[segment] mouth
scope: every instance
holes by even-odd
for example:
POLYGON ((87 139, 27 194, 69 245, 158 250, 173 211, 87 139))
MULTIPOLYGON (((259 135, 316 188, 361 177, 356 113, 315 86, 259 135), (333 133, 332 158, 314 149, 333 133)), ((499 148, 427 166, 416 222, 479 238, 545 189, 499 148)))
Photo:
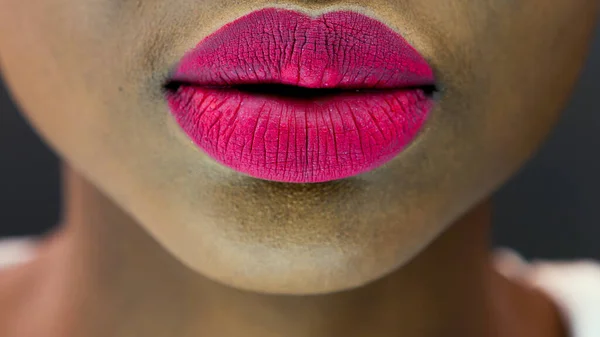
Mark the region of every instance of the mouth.
POLYGON ((191 140, 204 152, 218 162, 236 171, 259 179, 291 183, 316 183, 348 178, 378 168, 398 155, 417 137, 434 105, 435 81, 432 69, 420 54, 398 34, 381 22, 358 13, 349 11, 330 12, 315 18, 294 11, 273 8, 256 11, 226 25, 202 41, 198 46, 183 57, 165 87, 166 95, 172 115, 191 140))

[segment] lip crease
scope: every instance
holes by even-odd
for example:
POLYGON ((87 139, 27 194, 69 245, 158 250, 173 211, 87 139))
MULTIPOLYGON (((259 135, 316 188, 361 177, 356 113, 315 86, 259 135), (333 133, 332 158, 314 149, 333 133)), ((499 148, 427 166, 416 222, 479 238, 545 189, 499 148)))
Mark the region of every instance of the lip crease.
POLYGON ((173 117, 198 147, 218 162, 237 171, 259 179, 292 183, 315 183, 347 178, 375 169, 397 156, 419 134, 434 104, 428 92, 435 84, 433 70, 424 59, 405 39, 381 22, 356 12, 348 11, 329 12, 315 18, 296 11, 270 8, 253 12, 227 24, 204 40, 184 56, 176 68, 168 84, 167 98, 173 117))

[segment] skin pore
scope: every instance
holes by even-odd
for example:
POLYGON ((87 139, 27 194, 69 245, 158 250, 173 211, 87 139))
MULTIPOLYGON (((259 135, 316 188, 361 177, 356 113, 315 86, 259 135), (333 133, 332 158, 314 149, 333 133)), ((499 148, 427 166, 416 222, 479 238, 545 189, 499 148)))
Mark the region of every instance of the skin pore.
POLYGON ((41 247, 36 261, 0 273, 0 335, 9 337, 144 336, 302 337, 357 336, 566 337, 565 328, 552 304, 540 293, 509 282, 493 271, 489 245, 490 213, 489 196, 528 159, 554 125, 580 71, 594 29, 600 3, 595 0, 367 0, 345 1, 127 0, 0 0, 0 65, 7 84, 30 123, 65 161, 65 210, 62 228, 41 247), (164 85, 175 64, 204 37, 245 13, 267 7, 284 7, 315 15, 338 9, 355 10, 382 21, 409 41, 436 70, 440 96, 423 131, 405 152, 379 169, 353 178, 319 184, 284 184, 254 179, 221 166, 197 149, 173 121, 164 97, 164 85))

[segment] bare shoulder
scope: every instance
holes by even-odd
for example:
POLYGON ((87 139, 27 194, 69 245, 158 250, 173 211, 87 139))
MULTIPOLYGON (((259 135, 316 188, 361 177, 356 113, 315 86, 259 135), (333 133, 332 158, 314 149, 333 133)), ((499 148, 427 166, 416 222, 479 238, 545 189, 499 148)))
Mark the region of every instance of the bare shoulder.
POLYGON ((37 245, 35 238, 25 237, 26 238, 6 239, 0 239, 0 271, 25 263, 34 258, 37 245))
POLYGON ((31 279, 30 275, 32 270, 31 265, 37 254, 37 240, 34 238, 28 238, 6 239, 0 239, 0 335, 5 336, 10 336, 9 332, 5 331, 14 321, 18 311, 15 309, 21 305, 22 299, 31 279))
POLYGON ((24 237, 26 238, 6 239, 0 239, 0 303, 4 300, 6 295, 14 293, 14 286, 18 285, 23 275, 30 269, 29 267, 35 259, 38 253, 38 247, 37 240, 32 237, 24 237))

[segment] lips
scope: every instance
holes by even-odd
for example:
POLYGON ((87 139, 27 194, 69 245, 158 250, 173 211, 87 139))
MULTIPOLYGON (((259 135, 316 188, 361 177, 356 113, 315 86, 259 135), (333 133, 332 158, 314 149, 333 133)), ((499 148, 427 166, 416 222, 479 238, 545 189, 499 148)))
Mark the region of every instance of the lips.
POLYGON ((373 170, 394 158, 416 137, 422 128, 433 105, 430 92, 435 82, 433 71, 421 55, 398 34, 382 23, 359 13, 347 11, 330 12, 314 18, 298 12, 280 9, 265 9, 254 12, 228 24, 206 38, 181 60, 167 86, 167 99, 175 120, 198 147, 218 162, 246 175, 265 180, 293 183, 314 183, 343 179, 373 170))

